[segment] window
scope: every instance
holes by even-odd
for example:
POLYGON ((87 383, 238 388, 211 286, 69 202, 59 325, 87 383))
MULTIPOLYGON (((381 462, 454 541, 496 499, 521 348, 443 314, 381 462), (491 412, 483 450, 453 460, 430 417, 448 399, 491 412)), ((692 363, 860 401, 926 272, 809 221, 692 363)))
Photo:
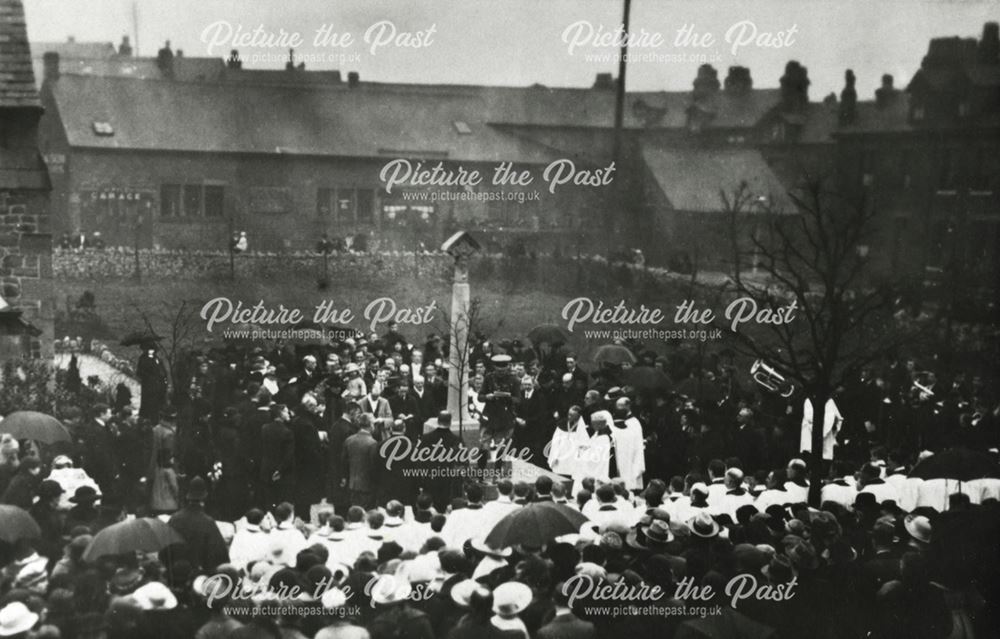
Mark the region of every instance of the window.
POLYGON ((317 192, 317 214, 322 217, 332 216, 336 223, 342 225, 364 224, 368 225, 374 223, 375 196, 373 189, 337 188, 319 188, 317 192))
POLYGON ((206 185, 204 188, 204 213, 205 217, 223 217, 224 213, 224 188, 219 185, 206 185))
POLYGON ((202 196, 203 188, 201 185, 185 185, 183 191, 183 208, 182 215, 190 217, 201 215, 202 210, 202 204, 203 200, 202 196))
POLYGON ((114 136, 114 129, 110 123, 106 121, 94 121, 92 124, 94 133, 99 136, 114 136))
POLYGON ((370 189, 358 189, 356 201, 357 219, 359 223, 371 224, 373 222, 374 210, 374 191, 370 189))
POLYGON ((224 216, 225 190, 223 185, 186 184, 163 184, 161 188, 160 201, 160 213, 163 218, 208 217, 220 218, 224 216))
POLYGON ((180 185, 174 184, 164 184, 161 188, 161 196, 160 200, 162 217, 178 217, 181 213, 181 189, 180 185))

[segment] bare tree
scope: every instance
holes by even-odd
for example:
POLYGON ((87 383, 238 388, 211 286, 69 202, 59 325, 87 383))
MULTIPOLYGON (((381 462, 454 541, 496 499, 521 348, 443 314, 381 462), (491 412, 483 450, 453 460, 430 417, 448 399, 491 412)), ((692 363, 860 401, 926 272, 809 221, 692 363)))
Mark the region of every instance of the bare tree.
MULTIPOLYGON (((487 337, 502 327, 503 323, 502 319, 489 323, 484 319, 482 299, 474 298, 470 302, 466 311, 458 314, 457 319, 453 322, 451 316, 441 318, 442 332, 448 336, 448 362, 458 370, 457 384, 449 379, 449 388, 454 390, 461 395, 462 387, 461 380, 468 380, 471 362, 471 344, 476 335, 481 334, 487 337), (466 341, 466 347, 452 352, 461 341, 466 341)), ((464 436, 464 420, 467 398, 459 396, 458 424, 460 437, 464 436)))
POLYGON ((856 377, 863 368, 914 338, 921 327, 898 322, 894 314, 894 285, 880 277, 868 259, 876 230, 876 210, 863 200, 852 202, 834 192, 823 179, 807 179, 801 188, 788 194, 797 211, 778 211, 767 200, 753 195, 746 183, 720 196, 728 216, 732 250, 731 287, 738 297, 751 297, 770 318, 783 309, 792 309, 792 321, 772 323, 752 321, 734 328, 728 320, 723 328, 734 337, 737 351, 763 360, 800 386, 813 408, 810 504, 818 505, 821 483, 825 405, 839 386, 856 377), (745 272, 749 265, 757 276, 745 272))

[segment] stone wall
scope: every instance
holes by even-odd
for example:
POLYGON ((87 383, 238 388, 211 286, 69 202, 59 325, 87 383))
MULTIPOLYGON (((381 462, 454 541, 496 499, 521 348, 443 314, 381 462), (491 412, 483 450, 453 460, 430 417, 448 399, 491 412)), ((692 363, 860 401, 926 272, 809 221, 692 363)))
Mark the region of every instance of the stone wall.
MULTIPOLYGON (((480 255, 471 263, 470 276, 473 280, 498 282, 517 291, 539 290, 565 296, 570 294, 593 296, 612 292, 620 296, 622 288, 633 291, 634 296, 665 294, 688 281, 690 276, 670 272, 666 269, 618 262, 610 263, 603 256, 585 255, 577 257, 517 257, 489 253, 480 255)), ((383 279, 451 281, 453 258, 441 252, 399 252, 333 254, 329 257, 327 271, 330 281, 378 281, 383 279)), ((229 279, 230 275, 230 257, 227 251, 172 251, 143 249, 137 253, 141 279, 152 281, 165 280, 229 279)), ((61 279, 92 282, 109 279, 126 279, 134 277, 136 272, 136 256, 133 250, 118 248, 74 251, 57 249, 54 254, 54 276, 61 279)), ((236 255, 233 264, 237 279, 268 279, 277 273, 302 277, 304 281, 313 281, 323 272, 322 257, 314 253, 252 253, 236 255)), ((702 281, 721 275, 707 273, 698 277, 702 281)))
POLYGON ((5 300, 13 307, 23 311, 23 318, 42 331, 42 335, 32 338, 30 347, 32 357, 50 357, 52 353, 53 325, 53 305, 51 236, 43 231, 47 231, 47 193, 43 191, 22 190, 0 191, 0 292, 5 300))

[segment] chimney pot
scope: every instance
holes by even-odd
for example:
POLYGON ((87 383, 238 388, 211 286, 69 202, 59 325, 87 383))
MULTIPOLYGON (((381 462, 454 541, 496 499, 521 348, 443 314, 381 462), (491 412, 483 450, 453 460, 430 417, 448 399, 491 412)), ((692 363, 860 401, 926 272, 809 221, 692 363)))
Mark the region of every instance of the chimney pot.
POLYGON ((742 94, 747 93, 752 89, 753 85, 750 69, 742 66, 730 66, 724 82, 725 91, 735 94, 742 94))
POLYGON ((603 90, 613 90, 615 86, 614 76, 610 73, 597 73, 595 79, 593 86, 594 89, 603 90))
POLYGON ((786 64, 784 75, 780 79, 782 102, 782 108, 786 111, 802 111, 808 103, 808 88, 810 84, 807 68, 793 60, 786 64))
POLYGON ((695 100, 712 95, 718 91, 720 87, 717 70, 711 64, 702 64, 698 69, 697 75, 693 83, 693 96, 695 100))
POLYGON ((887 105, 896 97, 897 91, 894 87, 894 79, 892 75, 888 74, 883 74, 881 82, 881 87, 875 91, 876 104, 880 109, 887 105))
POLYGON ((56 81, 60 76, 60 56, 58 52, 48 51, 43 54, 43 81, 56 81))
POLYGON ((856 78, 852 70, 848 69, 845 73, 845 86, 840 95, 840 102, 839 119, 841 124, 848 124, 852 123, 856 120, 857 112, 857 93, 855 88, 856 78))

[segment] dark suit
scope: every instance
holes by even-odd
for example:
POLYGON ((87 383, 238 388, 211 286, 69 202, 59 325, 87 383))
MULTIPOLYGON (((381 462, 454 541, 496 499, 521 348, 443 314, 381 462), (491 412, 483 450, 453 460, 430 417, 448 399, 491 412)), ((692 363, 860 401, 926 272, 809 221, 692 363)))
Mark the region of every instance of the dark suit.
POLYGON ((432 381, 425 381, 425 394, 430 394, 431 408, 432 412, 427 415, 435 415, 446 408, 447 403, 448 387, 447 381, 437 377, 432 381))
POLYGON ((332 423, 329 432, 328 467, 327 479, 328 477, 330 500, 338 513, 345 512, 350 505, 347 491, 340 486, 340 481, 346 477, 343 459, 344 446, 347 439, 356 432, 356 428, 352 422, 342 416, 332 423))
POLYGON ((326 467, 319 432, 321 417, 307 412, 292 420, 290 425, 294 440, 294 465, 296 481, 294 511, 304 518, 308 516, 311 505, 319 502, 323 495, 325 471, 326 467))
POLYGON ((450 460, 458 457, 457 452, 461 445, 461 439, 447 427, 439 427, 422 436, 418 444, 419 448, 431 449, 437 446, 445 451, 433 457, 439 461, 432 460, 422 464, 428 473, 420 479, 420 485, 432 498, 435 510, 442 513, 446 511, 452 498, 461 494, 461 477, 452 477, 451 470, 462 462, 440 461, 440 459, 450 460))
POLYGON ((294 466, 295 440, 292 430, 282 422, 272 421, 261 427, 261 449, 259 478, 263 495, 264 506, 269 508, 275 504, 291 499, 294 491, 294 466), (274 473, 278 473, 278 478, 274 478, 274 473))
POLYGON ((378 486, 379 470, 379 464, 378 443, 370 431, 361 430, 345 440, 342 458, 343 466, 352 505, 358 505, 368 509, 374 507, 375 503, 374 497, 378 486))
POLYGON ((95 418, 80 428, 78 439, 78 444, 82 447, 83 455, 83 461, 82 466, 89 476, 93 478, 100 487, 102 493, 113 492, 115 478, 118 473, 118 464, 115 458, 115 436, 111 431, 108 425, 99 423, 95 418))
POLYGON ((436 402, 431 392, 426 387, 422 395, 418 395, 416 390, 411 390, 410 394, 417 403, 420 408, 421 422, 421 427, 426 420, 437 415, 439 411, 436 407, 436 402))
POLYGON ((229 555, 227 546, 214 520, 202 510, 200 506, 189 505, 177 512, 169 519, 169 525, 180 533, 190 554, 189 558, 195 570, 201 570, 210 571, 218 565, 229 561, 229 555))
POLYGON ((536 635, 537 639, 595 639, 596 633, 594 624, 580 619, 571 612, 558 614, 548 623, 539 628, 536 635))
POLYGON ((531 392, 531 396, 527 398, 525 390, 521 392, 514 406, 515 416, 525 421, 524 426, 515 426, 514 435, 514 447, 519 451, 523 448, 527 448, 532 452, 531 462, 537 465, 543 465, 543 457, 542 452, 545 445, 551 438, 552 432, 552 420, 548 412, 547 404, 542 394, 536 389, 531 392))
POLYGON ((420 405, 415 397, 409 393, 403 396, 395 395, 389 400, 391 410, 394 417, 404 414, 414 416, 404 421, 407 436, 415 442, 423 433, 423 423, 429 415, 424 414, 420 405))

